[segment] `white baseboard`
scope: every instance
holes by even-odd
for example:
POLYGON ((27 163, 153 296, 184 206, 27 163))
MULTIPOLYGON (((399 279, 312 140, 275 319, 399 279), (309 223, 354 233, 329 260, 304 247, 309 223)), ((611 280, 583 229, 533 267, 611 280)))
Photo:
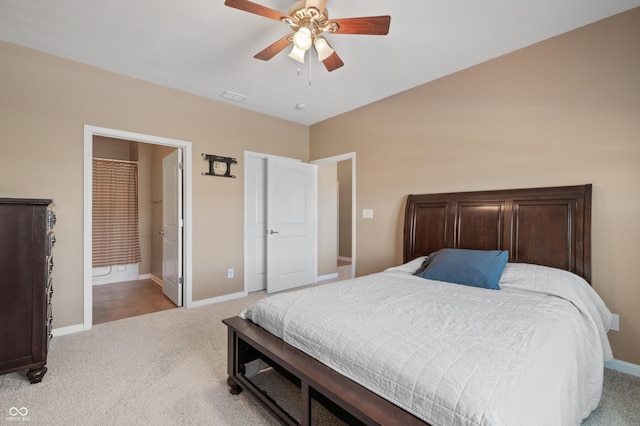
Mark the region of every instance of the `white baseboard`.
POLYGON ((326 280, 338 278, 338 273, 331 273, 333 274, 329 274, 317 277, 317 282, 325 281, 326 280))
POLYGON ((338 256, 338 260, 351 262, 352 260, 352 258, 350 257, 338 256))
POLYGON ((614 359, 614 360, 605 362, 605 368, 616 370, 624 373, 629 374, 640 377, 640 365, 614 359))
POLYGON ((192 308, 204 306, 212 304, 219 303, 240 298, 245 297, 249 294, 246 292, 238 292, 222 296, 206 299, 191 302, 186 308, 192 308))
MULTIPOLYGON (((219 303, 244 297, 248 295, 247 291, 235 293, 226 295, 213 298, 196 301, 191 303, 187 308, 193 308, 212 304, 219 303)), ((85 331, 84 324, 79 324, 75 325, 56 328, 52 330, 53 337, 56 337, 75 333, 85 331)), ((150 279, 154 280, 153 279, 153 274, 150 279)))
POLYGON ((53 329, 52 332, 53 337, 56 337, 75 333, 84 331, 84 324, 79 324, 75 325, 63 327, 53 329))
POLYGON ((148 280, 149 279, 155 283, 160 286, 162 286, 162 279, 158 277, 153 274, 149 274, 148 280))

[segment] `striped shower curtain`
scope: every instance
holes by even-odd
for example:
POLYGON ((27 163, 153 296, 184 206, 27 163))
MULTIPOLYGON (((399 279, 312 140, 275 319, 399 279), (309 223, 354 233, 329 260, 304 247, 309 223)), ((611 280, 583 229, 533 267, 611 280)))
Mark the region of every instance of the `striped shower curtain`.
POLYGON ((138 166, 137 162, 101 159, 93 159, 93 212, 92 216, 93 226, 92 234, 93 244, 93 267, 119 265, 141 262, 138 217, 138 166))

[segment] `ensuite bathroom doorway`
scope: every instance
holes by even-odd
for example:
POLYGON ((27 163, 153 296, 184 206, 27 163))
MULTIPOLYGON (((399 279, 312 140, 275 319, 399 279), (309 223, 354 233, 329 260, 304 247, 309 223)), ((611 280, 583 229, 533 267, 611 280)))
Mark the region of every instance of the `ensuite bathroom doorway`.
POLYGON ((162 157, 176 153, 177 148, 142 143, 128 140, 94 136, 93 143, 93 233, 92 259, 93 307, 93 325, 101 323, 177 307, 172 301, 163 294, 162 279, 163 252, 162 237, 162 216, 165 200, 162 191, 162 157))
POLYGON ((91 179, 85 174, 85 206, 90 205, 92 209, 85 209, 85 239, 90 241, 91 252, 85 252, 85 273, 84 330, 100 323, 177 307, 191 303, 190 280, 182 278, 190 274, 190 264, 185 266, 185 255, 190 252, 190 239, 191 229, 185 217, 190 217, 191 185, 185 185, 187 164, 185 151, 190 151, 190 143, 85 126, 85 172, 88 166, 91 179), (174 169, 179 169, 180 182, 167 187, 177 194, 168 194, 165 185, 167 164, 171 165, 176 162, 174 169), (167 209, 180 211, 178 218, 179 230, 168 232, 166 220, 167 209), (180 282, 167 297, 162 291, 169 288, 166 277, 177 275, 172 281, 180 282), (101 170, 106 168, 106 192, 100 193, 101 170), (99 216, 103 209, 111 222, 101 225, 99 216), (175 234, 172 245, 167 246, 166 233, 175 234), (115 212, 109 212, 108 205, 120 205, 115 212), (179 251, 172 250, 177 244, 175 239, 179 239, 179 251), (124 179, 124 183, 116 184, 117 179, 124 179), (167 203, 181 206, 173 209, 167 203), (174 262, 166 261, 168 255, 174 262), (127 187, 120 194, 120 187, 127 187), (128 237, 129 232, 136 237, 128 237), (87 211, 92 212, 89 219, 87 211))

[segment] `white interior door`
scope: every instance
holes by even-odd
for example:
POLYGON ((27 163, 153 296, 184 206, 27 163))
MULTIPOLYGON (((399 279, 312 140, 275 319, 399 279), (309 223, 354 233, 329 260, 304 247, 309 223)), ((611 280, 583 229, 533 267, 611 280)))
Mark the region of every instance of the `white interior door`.
POLYGON ((317 235, 316 210, 317 196, 317 166, 287 159, 267 157, 267 166, 267 292, 271 293, 314 283, 316 279, 317 235))
POLYGON ((182 306, 183 285, 182 268, 183 217, 182 200, 182 149, 176 149, 173 153, 164 158, 162 163, 163 169, 163 228, 162 232, 163 238, 163 260, 162 264, 163 284, 163 293, 178 306, 182 306))
POLYGON ((245 275, 246 279, 247 291, 252 292, 266 289, 266 235, 267 230, 266 215, 266 157, 245 156, 245 163, 246 171, 245 178, 245 225, 246 261, 245 275))

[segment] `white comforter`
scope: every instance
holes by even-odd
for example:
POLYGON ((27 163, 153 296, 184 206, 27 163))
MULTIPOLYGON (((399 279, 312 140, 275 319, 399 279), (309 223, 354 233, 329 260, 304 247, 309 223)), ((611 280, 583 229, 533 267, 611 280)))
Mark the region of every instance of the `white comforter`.
POLYGON ((419 266, 421 258, 402 266, 361 278, 268 297, 247 309, 242 315, 337 371, 433 425, 577 425, 598 405, 601 395, 604 361, 613 358, 606 335, 612 316, 602 301, 586 282, 577 276, 558 269, 522 264, 508 264, 500 282, 501 290, 489 290, 423 279, 410 274, 419 266))

